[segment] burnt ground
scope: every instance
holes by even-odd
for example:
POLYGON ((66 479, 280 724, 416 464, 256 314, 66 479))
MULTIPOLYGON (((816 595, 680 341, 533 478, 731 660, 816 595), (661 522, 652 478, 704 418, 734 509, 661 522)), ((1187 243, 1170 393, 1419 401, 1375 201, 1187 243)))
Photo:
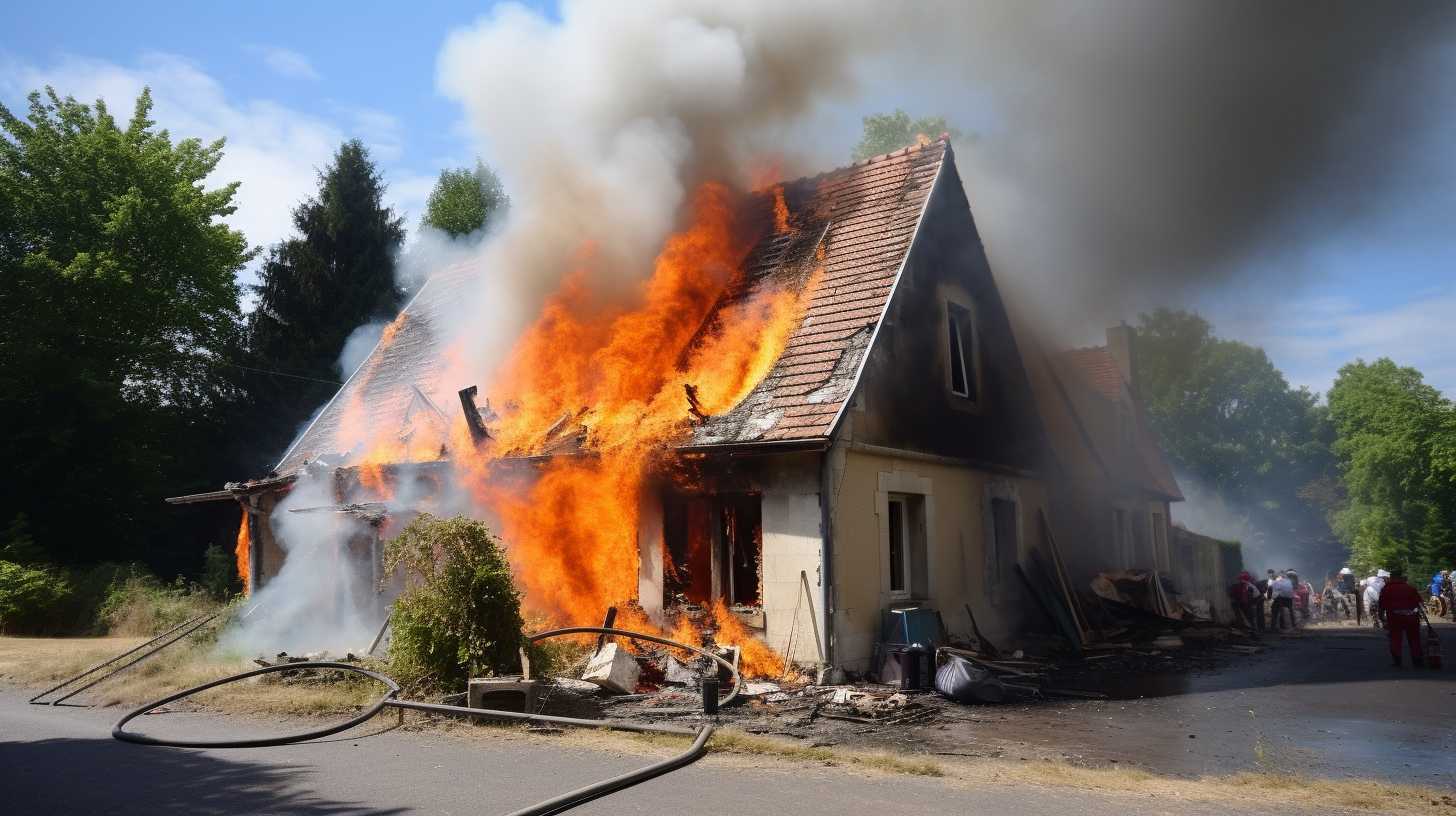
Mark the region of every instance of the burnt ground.
MULTIPOLYGON (((812 687, 758 696, 720 716, 723 724, 753 733, 793 738, 809 745, 892 750, 895 754, 1063 761, 1084 765, 1135 767, 1164 775, 1193 777, 1246 770, 1287 772, 1333 778, 1374 778, 1456 789, 1456 625, 1438 624, 1450 652, 1445 670, 1391 669, 1383 633, 1353 626, 1321 624, 1291 636, 1264 636, 1257 654, 1238 653, 1239 646, 1217 640, 1186 640, 1183 649, 1154 650, 1148 647, 1063 668, 1048 676, 1046 686, 1103 692, 1109 698, 1095 700, 1025 697, 997 705, 960 705, 930 693, 911 694, 902 707, 879 712, 828 703, 835 690, 812 687)), ((616 717, 651 717, 653 707, 693 705, 697 695, 682 691, 610 704, 556 691, 551 705, 616 717)), ((886 687, 858 686, 884 701, 895 691, 886 687)), ((702 715, 676 716, 692 722, 702 715)))

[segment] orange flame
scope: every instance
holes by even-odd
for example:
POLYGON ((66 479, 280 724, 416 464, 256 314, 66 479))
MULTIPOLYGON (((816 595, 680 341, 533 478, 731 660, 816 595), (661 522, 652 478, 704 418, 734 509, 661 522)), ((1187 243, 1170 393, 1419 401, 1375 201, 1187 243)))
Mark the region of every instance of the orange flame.
MULTIPOLYGON (((736 217, 738 199, 723 185, 708 182, 693 194, 689 227, 667 239, 649 275, 627 304, 600 297, 593 284, 609 277, 594 254, 587 250, 483 389, 498 412, 487 447, 477 450, 459 419, 450 430, 451 465, 479 503, 491 511, 531 609, 563 624, 595 624, 608 606, 635 600, 638 588, 638 515, 649 473, 660 455, 691 433, 693 418, 684 387, 692 385, 702 414, 723 414, 743 399, 770 371, 798 323, 818 275, 805 288, 765 287, 746 300, 714 310, 731 287, 742 282, 743 261, 758 238, 744 235, 736 217), (553 454, 530 465, 512 458, 553 454), (575 439, 581 447, 561 453, 575 439)), ((743 649, 748 672, 782 671, 782 663, 725 610, 718 630, 743 649)), ((418 460, 392 440, 375 440, 358 473, 361 485, 379 487, 382 474, 369 463, 418 460)), ((774 230, 787 231, 789 215, 781 186, 774 191, 774 230)), ((677 639, 700 639, 684 615, 672 630, 677 639)), ((353 434, 355 404, 349 404, 343 426, 353 434)), ((468 359, 459 349, 449 349, 447 359, 468 359)), ((386 354, 393 331, 380 340, 386 354)), ((355 393, 362 417, 362 388, 355 393)), ((439 439, 424 446, 437 452, 439 439)))
POLYGON ((238 574, 242 581, 244 595, 250 594, 249 578, 250 562, 250 533, 249 512, 244 506, 236 539, 235 554, 235 561, 238 574))
POLYGON ((784 195, 783 185, 777 185, 773 188, 775 229, 776 234, 783 234, 789 232, 789 212, 784 195))
POLYGON ((721 646, 736 645, 740 649, 740 670, 745 676, 766 677, 779 677, 784 674, 785 666, 784 660, 761 641, 754 637, 732 612, 719 600, 714 603, 711 612, 717 630, 713 639, 721 646))

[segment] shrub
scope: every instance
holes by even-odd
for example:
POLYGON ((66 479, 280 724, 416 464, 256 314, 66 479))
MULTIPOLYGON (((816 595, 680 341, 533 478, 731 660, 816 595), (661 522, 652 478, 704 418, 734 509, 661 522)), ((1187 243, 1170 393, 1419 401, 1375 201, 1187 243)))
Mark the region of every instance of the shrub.
POLYGON ((216 601, 224 601, 241 589, 241 583, 238 577, 235 556, 217 544, 210 544, 204 552, 203 567, 200 582, 203 589, 216 601))
POLYGON ((98 617, 111 634, 139 635, 157 634, 194 617, 216 609, 217 603, 199 586, 190 586, 180 576, 169 585, 139 567, 134 566, 114 581, 100 608, 98 617))
POLYGON ((72 588, 67 576, 62 570, 43 566, 27 566, 8 561, 0 561, 0 634, 52 634, 63 628, 60 613, 71 598, 72 588))
POLYGON ((518 648, 523 644, 520 599, 508 563, 497 540, 484 523, 463 517, 440 519, 423 513, 385 546, 385 568, 390 574, 402 566, 406 572, 406 588, 393 604, 390 656, 393 670, 403 680, 456 690, 471 676, 510 671, 519 666, 518 648))

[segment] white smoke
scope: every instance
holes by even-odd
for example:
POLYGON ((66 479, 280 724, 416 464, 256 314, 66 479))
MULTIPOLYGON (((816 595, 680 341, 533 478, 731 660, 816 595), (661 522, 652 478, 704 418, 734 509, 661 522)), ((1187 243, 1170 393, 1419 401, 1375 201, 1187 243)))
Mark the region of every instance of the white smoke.
POLYGON ((462 323, 470 326, 473 370, 484 372, 537 309, 540 301, 587 254, 606 279, 600 298, 624 298, 651 269, 651 259, 682 216, 688 191, 707 178, 745 184, 754 161, 783 153, 782 129, 834 98, 846 99, 854 86, 852 64, 879 49, 880 37, 868 2, 649 2, 620 4, 565 2, 558 21, 520 5, 504 4, 447 39, 439 60, 439 88, 463 105, 469 124, 512 195, 512 208, 499 239, 486 243, 481 261, 490 281, 462 305, 462 323))
POLYGON ((376 592, 371 543, 374 536, 366 523, 351 515, 327 510, 335 505, 332 470, 310 470, 300 475, 290 492, 265 520, 285 553, 280 571, 249 599, 250 615, 224 633, 219 645, 221 651, 248 656, 284 651, 297 655, 326 650, 337 656, 367 649, 383 619, 385 599, 376 592))

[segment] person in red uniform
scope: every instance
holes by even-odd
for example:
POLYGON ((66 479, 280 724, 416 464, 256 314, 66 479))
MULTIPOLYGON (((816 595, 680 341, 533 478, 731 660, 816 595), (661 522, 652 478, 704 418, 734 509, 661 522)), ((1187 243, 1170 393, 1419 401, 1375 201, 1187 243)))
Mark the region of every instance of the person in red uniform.
POLYGON ((1399 668, 1402 664, 1402 637, 1409 643, 1413 667, 1423 666, 1423 655, 1420 637, 1420 609, 1422 600, 1418 590, 1406 582, 1403 569, 1395 569, 1379 593, 1378 607, 1385 617, 1393 666, 1399 668))

